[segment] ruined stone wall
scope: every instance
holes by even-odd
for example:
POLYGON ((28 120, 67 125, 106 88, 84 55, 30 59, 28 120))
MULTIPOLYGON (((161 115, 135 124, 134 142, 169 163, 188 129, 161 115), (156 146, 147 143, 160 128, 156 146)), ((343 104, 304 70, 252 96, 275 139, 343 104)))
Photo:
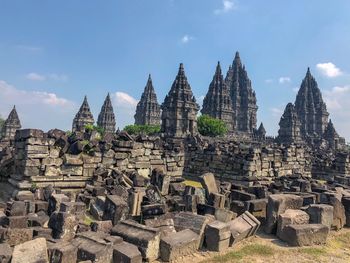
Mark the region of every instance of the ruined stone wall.
POLYGON ((93 139, 93 134, 69 137, 64 132, 56 130, 46 133, 41 130, 31 130, 19 130, 12 145, 4 148, 0 155, 0 175, 16 187, 22 189, 28 189, 34 186, 44 186, 52 183, 55 187, 77 189, 85 186, 88 181, 92 180, 93 176, 102 171, 110 172, 114 170, 125 172, 135 172, 144 176, 149 176, 153 169, 158 168, 172 176, 186 176, 194 179, 205 172, 213 172, 220 180, 235 181, 247 180, 249 176, 264 177, 274 177, 298 174, 305 176, 328 180, 332 176, 343 177, 350 174, 350 160, 348 154, 338 154, 335 159, 316 158, 309 148, 293 145, 286 147, 277 144, 241 143, 220 139, 202 139, 182 140, 168 139, 164 140, 158 137, 121 137, 115 136, 105 141, 93 139))
POLYGON ((302 146, 292 146, 285 148, 274 145, 267 146, 242 144, 231 142, 215 142, 187 153, 184 173, 186 176, 195 177, 207 171, 213 172, 217 176, 224 180, 235 181, 240 181, 249 176, 265 177, 284 176, 291 175, 297 173, 307 176, 311 176, 311 161, 309 157, 309 153, 302 146))

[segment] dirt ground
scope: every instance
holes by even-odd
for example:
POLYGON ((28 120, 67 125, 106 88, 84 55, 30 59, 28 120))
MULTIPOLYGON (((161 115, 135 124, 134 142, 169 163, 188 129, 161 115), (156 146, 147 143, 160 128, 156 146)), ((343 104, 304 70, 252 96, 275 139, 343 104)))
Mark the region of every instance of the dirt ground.
POLYGON ((336 232, 332 231, 330 234, 326 245, 322 246, 302 247, 290 247, 285 243, 281 241, 274 236, 260 233, 256 236, 243 241, 232 248, 230 248, 223 253, 203 251, 198 252, 190 256, 183 257, 176 260, 176 263, 180 263, 184 262, 189 263, 205 263, 228 262, 266 263, 302 263, 315 263, 313 262, 321 263, 341 263, 350 262, 350 228, 336 232))

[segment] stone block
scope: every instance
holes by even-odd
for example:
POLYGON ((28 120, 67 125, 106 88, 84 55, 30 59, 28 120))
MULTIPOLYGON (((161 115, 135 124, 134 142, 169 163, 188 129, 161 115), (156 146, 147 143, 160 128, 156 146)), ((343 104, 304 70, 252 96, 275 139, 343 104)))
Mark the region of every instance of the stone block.
POLYGON ((215 194, 219 193, 219 190, 216 183, 214 174, 212 173, 206 173, 200 176, 200 181, 202 185, 206 192, 207 197, 209 200, 210 194, 216 193, 215 194))
POLYGON ((350 197, 345 197, 345 195, 342 199, 342 203, 344 207, 345 211, 346 219, 346 226, 349 227, 350 227, 350 197))
POLYGON ((301 225, 290 225, 284 228, 284 234, 281 239, 286 242, 292 246, 304 246, 321 245, 325 245, 327 237, 330 229, 326 226, 321 224, 305 224, 301 225))
POLYGON ((0 244, 0 262, 3 263, 10 263, 12 254, 12 249, 9 245, 5 243, 6 244, 0 244))
POLYGON ((153 219, 146 219, 145 221, 145 225, 149 227, 154 228, 159 230, 161 234, 161 237, 165 236, 172 233, 176 233, 176 232, 173 219, 169 219, 157 217, 153 219))
POLYGON ((114 245, 113 250, 113 263, 142 263, 142 256, 137 246, 134 245, 123 241, 121 243, 114 245))
POLYGON ((27 241, 32 240, 33 236, 33 230, 28 228, 8 228, 10 229, 6 229, 3 235, 3 241, 7 243, 11 246, 17 245, 27 241))
POLYGON ((332 229, 337 230, 341 230, 339 229, 343 228, 346 223, 346 217, 344 205, 343 205, 341 200, 342 198, 342 194, 338 194, 333 192, 325 192, 321 194, 321 201, 322 203, 331 205, 333 208, 333 218, 332 229))
POLYGON ((284 233, 284 228, 289 225, 293 225, 308 224, 309 222, 309 215, 305 212, 301 210, 287 209, 284 213, 279 215, 277 227, 277 236, 281 238, 281 237, 284 233))
POLYGON ((288 194, 272 194, 274 195, 270 195, 268 199, 266 224, 265 228, 265 232, 270 234, 272 233, 276 233, 277 229, 277 226, 278 216, 283 213, 288 209, 300 209, 303 203, 303 199, 300 197, 296 195, 288 194))
POLYGON ((222 208, 219 208, 215 209, 215 219, 222 222, 226 223, 232 220, 237 217, 237 214, 229 210, 222 208))
POLYGON ((183 231, 181 230, 189 229, 199 235, 199 237, 198 248, 202 247, 204 239, 204 236, 206 225, 212 221, 214 221, 214 219, 209 219, 208 217, 191 213, 189 212, 180 212, 175 215, 174 219, 174 223, 176 231, 183 231))
POLYGON ((94 221, 90 226, 92 231, 96 232, 98 231, 106 233, 110 233, 111 229, 112 229, 113 225, 111 220, 108 220, 104 221, 94 221))
POLYGON ((114 225, 115 225, 120 221, 124 220, 128 218, 129 211, 129 207, 127 202, 120 196, 116 195, 108 195, 106 198, 103 216, 103 220, 111 220, 113 224, 114 225))
POLYGON ((26 205, 24 201, 15 201, 11 202, 8 202, 7 204, 6 211, 6 215, 11 216, 25 216, 26 214, 26 205))
POLYGON ((260 222, 250 213, 247 211, 235 219, 228 223, 230 228, 231 235, 230 240, 230 246, 234 245, 235 244, 248 237, 255 235, 257 231, 260 226, 260 222))
POLYGON ((48 204, 48 215, 50 215, 54 212, 59 210, 62 202, 68 202, 70 201, 68 197, 66 195, 62 194, 52 194, 49 199, 48 204))
POLYGON ((60 238, 66 240, 70 240, 74 238, 77 228, 77 221, 75 216, 65 212, 54 212, 50 217, 48 225, 52 230, 53 237, 57 239, 60 238))
POLYGON ((144 260, 151 261, 157 259, 159 255, 160 232, 156 229, 145 226, 133 221, 129 220, 125 220, 120 222, 112 228, 111 235, 116 235, 122 237, 124 241, 128 242, 137 246, 141 253, 144 260))
POLYGON ((48 258, 47 249, 46 239, 44 238, 38 238, 15 246, 14 249, 12 256, 12 263, 47 263, 49 262, 48 258))
POLYGON ((321 224, 326 225, 330 230, 333 222, 333 207, 329 205, 323 204, 311 204, 306 210, 310 218, 310 223, 317 224, 321 224))
POLYGON ((78 248, 69 242, 63 241, 59 241, 59 242, 51 244, 49 244, 48 248, 50 263, 76 263, 77 261, 77 256, 78 248))
POLYGON ((231 233, 229 224, 219 221, 215 221, 208 224, 205 231, 205 238, 207 249, 211 251, 216 251, 220 252, 223 251, 229 247, 231 233))
POLYGON ((167 262, 175 260, 180 257, 189 255, 195 253, 198 247, 199 235, 195 233, 189 229, 186 229, 179 232, 171 234, 161 238, 160 245, 160 256, 162 260, 167 262))

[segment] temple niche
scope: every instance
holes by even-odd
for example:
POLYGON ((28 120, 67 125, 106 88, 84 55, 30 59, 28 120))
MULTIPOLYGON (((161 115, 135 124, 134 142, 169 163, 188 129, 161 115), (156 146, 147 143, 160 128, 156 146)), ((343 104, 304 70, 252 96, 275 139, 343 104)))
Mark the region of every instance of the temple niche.
POLYGON ((163 134, 167 137, 186 137, 189 135, 195 135, 198 133, 197 124, 197 115, 199 108, 186 77, 183 65, 181 62, 178 73, 173 83, 169 92, 166 97, 161 107, 162 111, 161 119, 162 121, 161 130, 163 134))
POLYGON ((16 109, 15 105, 5 121, 1 130, 1 139, 4 140, 13 140, 18 129, 21 129, 21 123, 18 116, 16 109))
POLYGON ((203 107, 201 113, 221 120, 225 123, 227 127, 229 132, 233 132, 234 126, 234 113, 232 109, 232 103, 230 95, 230 91, 224 80, 221 69, 220 62, 218 62, 214 76, 212 82, 210 83, 208 91, 204 99, 203 103, 203 107))
POLYGON ((225 80, 227 86, 229 87, 230 91, 234 115, 234 129, 239 132, 250 133, 251 135, 255 131, 257 124, 257 111, 258 109, 255 91, 253 90, 252 85, 244 65, 243 66, 238 52, 237 51, 234 60, 227 73, 225 80))
POLYGON ((93 125, 94 123, 94 119, 89 106, 86 95, 84 98, 84 100, 78 112, 75 116, 74 121, 73 119, 72 130, 73 132, 77 132, 75 131, 81 132, 85 131, 86 124, 87 125, 93 125))
POLYGON ((140 125, 160 125, 160 118, 161 110, 157 100, 157 96, 154 89, 152 81, 151 75, 149 75, 148 80, 143 92, 140 100, 137 105, 136 112, 134 116, 135 120, 135 124, 140 125))
POLYGON ((110 98, 110 94, 108 92, 108 94, 101 109, 100 113, 98 117, 97 124, 99 127, 103 128, 104 132, 109 133, 113 133, 115 132, 116 122, 113 108, 112 103, 110 98))

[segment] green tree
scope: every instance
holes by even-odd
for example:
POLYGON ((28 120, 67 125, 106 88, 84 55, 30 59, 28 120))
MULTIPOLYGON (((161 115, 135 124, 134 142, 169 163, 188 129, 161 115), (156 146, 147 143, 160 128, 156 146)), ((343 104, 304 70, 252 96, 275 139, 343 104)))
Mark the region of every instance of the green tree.
POLYGON ((214 137, 221 136, 225 135, 228 131, 228 129, 225 123, 221 120, 213 118, 207 115, 201 115, 197 120, 198 130, 201 135, 206 136, 214 137))
POLYGON ((138 125, 134 124, 136 125, 128 125, 124 128, 124 132, 125 131, 132 135, 135 134, 143 134, 150 135, 155 134, 160 132, 160 125, 138 125))

